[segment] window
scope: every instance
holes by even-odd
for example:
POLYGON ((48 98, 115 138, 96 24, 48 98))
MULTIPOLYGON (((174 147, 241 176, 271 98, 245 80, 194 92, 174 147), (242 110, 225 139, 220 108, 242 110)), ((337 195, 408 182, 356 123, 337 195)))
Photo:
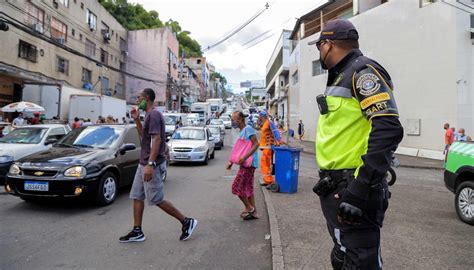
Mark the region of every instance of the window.
POLYGON ((86 15, 86 21, 91 31, 95 31, 97 28, 97 16, 88 9, 87 8, 86 15))
POLYGON ((470 14, 470 24, 472 29, 474 29, 474 14, 470 14))
POLYGON ((64 73, 62 74, 68 75, 69 67, 69 61, 64 58, 57 56, 57 71, 60 73, 64 73))
POLYGON ((317 76, 323 74, 328 72, 322 68, 319 60, 316 60, 312 62, 312 76, 317 76))
POLYGON ((124 139, 124 143, 130 143, 135 144, 135 145, 137 148, 141 146, 140 141, 137 130, 136 128, 131 128, 127 133, 124 139))
POLYGON ((125 63, 121 61, 119 62, 120 64, 119 63, 120 70, 125 71, 125 63))
POLYGON ((86 83, 88 82, 91 83, 92 79, 92 71, 84 68, 82 68, 82 81, 86 83))
POLYGON ((102 76, 101 79, 101 89, 104 90, 108 90, 109 88, 109 79, 106 77, 102 76))
POLYGON ((82 34, 79 34, 79 39, 81 42, 83 38, 82 34))
POLYGON ((61 44, 65 44, 67 39, 67 25, 53 17, 52 16, 51 23, 51 37, 57 42, 61 44))
POLYGON ((127 50, 127 46, 126 41, 122 38, 120 38, 120 49, 122 52, 126 52, 127 50))
POLYGON ((44 10, 41 9, 29 2, 27 2, 27 8, 26 6, 27 12, 27 20, 29 25, 33 26, 35 30, 39 32, 43 32, 44 22, 44 10))
POLYGON ((109 57, 108 52, 102 49, 101 50, 101 56, 100 61, 105 64, 107 65, 108 63, 108 59, 109 57))
POLYGON ((75 30, 73 28, 71 33, 73 37, 74 35, 75 37, 75 30))
POLYGON ((95 50, 96 52, 96 46, 93 42, 86 38, 85 47, 85 51, 88 56, 92 57, 96 55, 95 50))
POLYGON ((66 131, 61 127, 57 128, 52 129, 48 135, 46 140, 50 139, 54 139, 58 140, 61 139, 65 134, 66 136, 66 131))
POLYGON ((197 64, 201 64, 201 59, 197 59, 197 64))
POLYGON ((104 41, 108 43, 110 41, 111 37, 110 30, 109 26, 102 21, 102 26, 101 31, 104 41))
POLYGON ((18 57, 25 59, 32 62, 37 62, 37 51, 36 46, 34 46, 28 43, 21 40, 20 39, 19 46, 19 52, 18 57))
POLYGON ((295 71, 292 76, 292 84, 295 85, 297 84, 299 80, 298 71, 295 71))
POLYGON ((84 4, 85 3, 81 2, 81 9, 84 9, 84 4))
POLYGON ((60 3, 65 6, 68 7, 69 5, 69 0, 59 0, 59 4, 60 3))

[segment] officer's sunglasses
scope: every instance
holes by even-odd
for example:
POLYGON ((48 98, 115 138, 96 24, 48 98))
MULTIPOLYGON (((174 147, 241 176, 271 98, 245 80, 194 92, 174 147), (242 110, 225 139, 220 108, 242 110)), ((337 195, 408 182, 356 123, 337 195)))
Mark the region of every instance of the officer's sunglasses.
POLYGON ((323 44, 328 42, 330 40, 325 39, 323 40, 321 40, 316 43, 316 46, 319 51, 320 51, 320 49, 323 44))

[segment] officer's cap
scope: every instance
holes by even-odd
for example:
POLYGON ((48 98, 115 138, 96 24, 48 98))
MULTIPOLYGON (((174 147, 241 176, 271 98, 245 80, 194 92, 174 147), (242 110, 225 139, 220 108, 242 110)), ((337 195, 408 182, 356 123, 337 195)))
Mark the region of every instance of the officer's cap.
POLYGON ((349 20, 343 19, 337 19, 335 20, 331 20, 326 23, 322 30, 319 38, 308 43, 308 45, 313 45, 323 40, 358 40, 359 36, 357 31, 355 27, 349 20))

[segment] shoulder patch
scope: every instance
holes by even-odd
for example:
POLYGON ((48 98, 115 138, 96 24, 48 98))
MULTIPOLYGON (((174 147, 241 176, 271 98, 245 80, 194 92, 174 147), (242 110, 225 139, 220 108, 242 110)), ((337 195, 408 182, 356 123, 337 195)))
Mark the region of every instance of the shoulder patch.
POLYGON ((359 77, 356 83, 356 86, 359 90, 360 95, 369 96, 379 91, 380 87, 381 87, 380 80, 377 75, 370 73, 365 73, 359 77))

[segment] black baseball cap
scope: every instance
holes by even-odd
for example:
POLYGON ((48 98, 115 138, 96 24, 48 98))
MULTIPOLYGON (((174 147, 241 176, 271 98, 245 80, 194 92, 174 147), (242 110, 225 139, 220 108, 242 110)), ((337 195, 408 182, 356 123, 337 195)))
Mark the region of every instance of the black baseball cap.
POLYGON ((323 40, 329 39, 330 40, 358 40, 359 36, 357 31, 355 27, 349 20, 343 19, 337 19, 335 20, 331 20, 326 23, 322 30, 319 38, 308 43, 308 45, 313 45, 323 40))

